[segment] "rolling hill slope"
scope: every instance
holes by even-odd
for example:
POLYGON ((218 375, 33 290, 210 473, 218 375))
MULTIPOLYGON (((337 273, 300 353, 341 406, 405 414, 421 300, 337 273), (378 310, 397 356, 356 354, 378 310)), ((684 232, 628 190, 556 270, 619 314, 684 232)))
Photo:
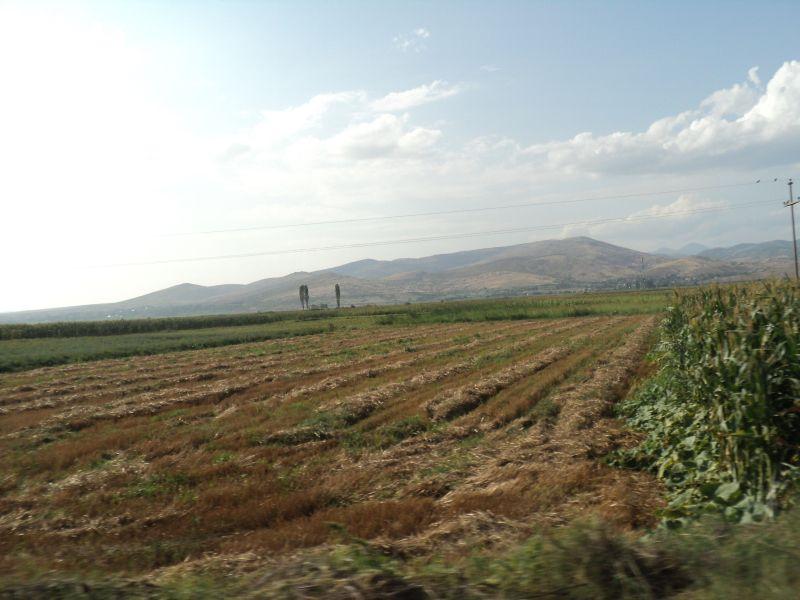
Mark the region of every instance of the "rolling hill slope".
POLYGON ((720 260, 704 256, 675 258, 645 253, 585 237, 577 237, 391 261, 363 260, 320 271, 294 273, 243 284, 204 286, 185 283, 117 303, 91 305, 0 314, 0 323, 191 315, 289 309, 298 308, 298 286, 308 284, 312 304, 335 305, 333 285, 341 284, 343 305, 411 302, 442 299, 539 293, 563 290, 602 289, 621 289, 633 287, 699 283, 752 277, 764 272, 760 265, 720 260))
POLYGON ((775 240, 761 243, 744 243, 725 248, 713 248, 705 250, 699 253, 700 256, 717 260, 758 260, 778 258, 791 258, 793 251, 792 241, 783 240, 775 240))

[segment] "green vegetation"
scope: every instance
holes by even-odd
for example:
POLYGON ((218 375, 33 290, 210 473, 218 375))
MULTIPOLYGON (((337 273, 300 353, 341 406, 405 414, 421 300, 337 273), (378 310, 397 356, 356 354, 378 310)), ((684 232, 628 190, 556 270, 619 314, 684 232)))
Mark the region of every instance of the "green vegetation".
POLYGON ((503 299, 442 302, 394 306, 372 306, 342 310, 314 310, 191 317, 0 326, 0 373, 50 365, 212 347, 321 333, 342 328, 358 328, 371 326, 526 319, 618 314, 625 315, 653 313, 663 310, 669 300, 669 293, 662 291, 649 291, 526 297, 503 299))
POLYGON ((119 319, 100 321, 79 321, 27 324, 10 324, 0 325, 0 340, 63 337, 103 336, 166 331, 174 331, 264 324, 287 321, 302 320, 318 320, 335 316, 331 311, 316 311, 309 313, 298 311, 286 311, 284 312, 266 312, 176 317, 119 319))
POLYGON ((371 314, 382 315, 378 322, 384 324, 458 322, 473 322, 497 320, 517 320, 539 318, 559 318, 616 314, 627 315, 656 313, 662 311, 669 302, 672 292, 661 291, 596 293, 522 297, 494 299, 468 300, 373 308, 371 314))
POLYGON ((407 438, 421 434, 429 428, 429 424, 417 415, 401 419, 390 424, 381 426, 372 430, 366 431, 355 430, 348 433, 341 442, 345 448, 356 451, 366 448, 371 449, 384 449, 392 446, 407 438))
MULTIPOLYGON (((16 371, 37 367, 112 358, 116 358, 213 347, 322 333, 329 331, 328 323, 311 322, 299 320, 255 326, 223 327, 208 329, 168 331, 149 333, 108 336, 0 340, 0 372, 16 371)), ((349 322, 348 326, 357 327, 359 323, 349 322)))
POLYGON ((367 306, 344 311, 328 310, 267 312, 218 315, 111 320, 105 321, 77 321, 50 323, 0 325, 0 340, 59 337, 82 337, 240 326, 290 321, 314 321, 345 317, 382 315, 404 318, 417 322, 438 322, 550 317, 583 316, 594 314, 608 314, 617 311, 621 314, 640 314, 662 310, 669 299, 669 292, 662 291, 579 294, 493 299, 469 300, 401 305, 367 306))
POLYGON ((730 520, 759 520, 773 516, 797 478, 800 457, 800 287, 789 281, 738 286, 706 288, 678 295, 662 327, 662 338, 656 357, 660 372, 621 408, 634 427, 647 433, 646 439, 628 458, 630 462, 652 469, 668 484, 670 505, 665 514, 668 524, 677 524, 701 512, 721 510, 730 520))

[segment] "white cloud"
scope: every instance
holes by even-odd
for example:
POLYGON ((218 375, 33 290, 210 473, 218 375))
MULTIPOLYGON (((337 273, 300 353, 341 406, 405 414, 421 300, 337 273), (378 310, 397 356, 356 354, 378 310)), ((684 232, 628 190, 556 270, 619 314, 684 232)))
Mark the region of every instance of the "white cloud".
POLYGON ((701 102, 700 107, 709 115, 716 118, 735 117, 742 115, 752 108, 758 100, 759 96, 758 90, 748 83, 736 84, 729 88, 717 91, 713 93, 701 102))
POLYGON ((420 127, 407 128, 407 119, 388 114, 383 114, 370 121, 352 125, 326 142, 326 146, 335 154, 355 159, 381 158, 391 156, 399 156, 417 155, 430 149, 441 136, 442 131, 420 127))
POLYGON ((323 205, 346 210, 366 198, 379 206, 406 187, 411 188, 422 173, 438 166, 437 149, 443 133, 440 129, 413 123, 410 116, 387 113, 375 114, 369 111, 371 103, 361 91, 324 96, 324 100, 312 100, 295 108, 262 112, 258 122, 225 144, 217 154, 225 156, 219 162, 219 180, 226 182, 230 197, 245 196, 269 199, 276 219, 284 220, 299 202, 314 207, 315 214, 324 214, 323 205), (285 120, 290 124, 277 126, 285 120), (337 111, 329 110, 336 105, 337 111))
MULTIPOLYGON (((439 80, 407 91, 392 93, 371 101, 362 90, 320 94, 297 106, 283 109, 260 110, 254 124, 223 142, 216 154, 229 175, 241 170, 265 173, 280 164, 284 170, 311 169, 335 163, 341 169, 343 160, 355 160, 419 157, 433 148, 442 135, 442 130, 410 124, 408 115, 397 116, 391 113, 451 96, 459 92, 460 88, 439 80)), ((286 172, 270 176, 271 183, 284 180, 286 172)), ((263 181, 261 176, 251 177, 247 179, 263 181)))
POLYGON ((488 65, 483 65, 479 67, 480 72, 481 71, 490 73, 499 71, 501 69, 500 68, 496 66, 491 64, 486 64, 488 65))
POLYGON ((725 208, 729 204, 724 201, 703 199, 699 198, 692 194, 681 194, 676 200, 670 203, 661 205, 657 203, 645 209, 631 213, 627 218, 628 221, 633 221, 645 219, 667 217, 685 220, 691 217, 692 212, 713 209, 725 208))
POLYGON ((751 69, 747 81, 713 93, 700 104, 699 108, 657 121, 644 132, 617 132, 600 137, 588 132, 578 134, 570 140, 533 145, 524 150, 529 159, 553 170, 567 173, 608 174, 671 172, 682 172, 722 166, 732 169, 744 165, 754 168, 769 165, 792 163, 800 150, 800 60, 783 63, 762 92, 759 88, 757 73, 751 69))
POLYGON ((266 110, 260 111, 258 120, 254 126, 238 136, 222 154, 225 159, 234 158, 250 151, 265 151, 291 140, 296 136, 319 126, 324 116, 336 105, 350 105, 363 101, 364 93, 357 91, 319 94, 301 105, 280 110, 266 110))
POLYGON ((379 112, 393 112, 406 110, 418 106, 454 96, 462 91, 462 87, 458 85, 450 85, 446 81, 436 80, 429 84, 424 84, 412 89, 399 92, 393 92, 371 103, 372 109, 379 112))
MULTIPOLYGON (((564 195, 575 180, 585 187, 624 192, 655 187, 690 187, 699 177, 708 177, 710 168, 722 168, 740 175, 796 160, 797 153, 785 152, 796 142, 800 118, 800 62, 787 62, 762 89, 755 85, 753 71, 746 81, 710 94, 698 107, 657 120, 642 132, 617 132, 602 136, 582 132, 568 140, 529 145, 508 137, 486 136, 455 144, 442 126, 417 122, 412 113, 394 113, 456 94, 461 88, 438 81, 374 99, 359 91, 318 96, 292 109, 262 112, 271 129, 277 122, 290 133, 260 152, 236 159, 223 178, 240 191, 274 200, 277 219, 299 201, 311 206, 324 205, 328 210, 373 214, 418 197, 419 209, 433 202, 438 206, 461 205, 470 197, 477 204, 517 202, 558 190, 564 195)), ((628 222, 591 231, 596 237, 618 236, 652 227, 652 220, 635 226, 641 217, 708 206, 701 200, 687 196, 670 203, 652 205, 643 211, 630 211, 628 222)), ((679 223, 714 223, 717 212, 659 220, 658 231, 680 237, 679 223)), ((620 214, 603 206, 582 205, 587 220, 620 214)), ((576 220, 573 213, 554 208, 541 216, 555 223, 576 220)), ((251 133, 235 141, 245 146, 258 136, 251 133)), ((263 123, 252 128, 255 132, 268 127, 263 123)), ((462 230, 476 227, 473 223, 463 223, 462 230)), ((509 216, 499 212, 499 220, 509 216)))
MULTIPOLYGON (((797 143, 785 131, 796 131, 799 122, 795 88, 800 82, 800 63, 786 63, 759 92, 752 78, 712 94, 696 108, 657 120, 642 132, 618 132, 603 136, 584 133, 567 140, 528 146, 510 137, 486 136, 455 144, 441 125, 419 122, 412 113, 391 113, 453 95, 458 88, 439 81, 374 99, 359 90, 319 95, 288 109, 261 111, 257 122, 218 151, 228 150, 229 161, 220 163, 218 179, 228 188, 227 197, 247 196, 271 202, 271 217, 284 222, 299 204, 309 208, 299 220, 325 218, 329 213, 369 215, 389 211, 398 201, 413 210, 430 206, 463 206, 467 199, 478 205, 523 201, 547 193, 568 194, 573 181, 578 182, 577 192, 593 195, 599 187, 611 192, 662 187, 692 187, 695 180, 709 177, 709 165, 742 174, 796 159, 797 153, 785 155, 786 144, 797 143)), ((591 231, 599 238, 652 228, 652 220, 635 227, 638 217, 705 207, 704 201, 687 196, 640 211, 629 211, 630 222, 591 231)), ((680 237, 679 223, 714 223, 717 212, 660 220, 657 231, 680 237)), ((582 204, 581 218, 591 219, 620 214, 609 204, 596 207, 582 204)), ((540 215, 554 223, 576 220, 574 213, 555 208, 540 215)), ((460 229, 474 229, 477 224, 464 221, 460 229)), ((504 213, 497 213, 497 220, 509 217, 504 213)), ((236 221, 236 214, 225 217, 236 221)))
POLYGON ((754 66, 748 70, 748 79, 753 85, 757 86, 761 86, 761 82, 760 78, 758 74, 759 68, 758 66, 754 66))
POLYGON ((723 200, 713 200, 698 197, 692 194, 681 194, 674 201, 665 204, 655 203, 647 208, 631 212, 626 216, 614 221, 590 225, 578 224, 565 226, 561 232, 561 237, 569 237, 579 235, 586 235, 602 239, 616 239, 622 237, 639 240, 646 246, 653 246, 652 240, 656 240, 658 246, 661 239, 682 240, 682 243, 707 239, 707 232, 702 231, 708 225, 708 219, 702 215, 706 211, 710 212, 714 220, 719 221, 721 213, 715 211, 728 207, 730 203, 723 200), (658 235, 653 234, 657 227, 658 235))
POLYGON ((418 53, 426 49, 425 40, 429 39, 431 35, 427 29, 423 28, 418 28, 407 34, 400 34, 394 37, 393 41, 396 47, 403 52, 413 52, 418 53))

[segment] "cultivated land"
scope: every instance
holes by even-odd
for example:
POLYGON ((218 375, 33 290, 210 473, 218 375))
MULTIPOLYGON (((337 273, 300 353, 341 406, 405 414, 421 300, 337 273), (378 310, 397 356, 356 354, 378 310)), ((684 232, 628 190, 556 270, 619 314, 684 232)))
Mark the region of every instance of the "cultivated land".
POLYGON ((366 314, 245 327, 283 327, 289 337, 244 343, 212 328, 116 336, 11 340, 0 342, 0 356, 21 343, 46 345, 22 355, 28 358, 57 341, 66 360, 86 360, 87 340, 109 339, 109 347, 124 354, 131 345, 116 338, 138 338, 139 351, 162 352, 170 347, 163 336, 223 336, 224 347, 53 366, 0 375, 0 566, 5 573, 99 573, 146 577, 152 582, 176 572, 245 570, 351 537, 369 540, 396 557, 465 556, 481 548, 505 547, 541 529, 595 513, 622 530, 656 524, 661 485, 647 473, 608 466, 602 457, 636 441, 609 410, 641 373, 666 293, 551 298, 519 299, 510 302, 439 304, 366 314), (297 334, 297 323, 316 327, 297 334))
POLYGON ((320 311, 0 327, 0 358, 10 371, 0 375, 0 598, 531 598, 797 598, 800 509, 796 507, 800 452, 800 293, 795 282, 785 281, 662 292, 562 296, 320 311))
POLYGON ((662 290, 641 292, 577 294, 401 305, 373 306, 335 310, 294 311, 188 317, 10 325, 0 325, 0 372, 90 360, 162 353, 177 350, 203 348, 316 334, 324 332, 364 330, 398 324, 518 320, 575 316, 652 313, 664 309, 672 296, 671 292, 662 290))

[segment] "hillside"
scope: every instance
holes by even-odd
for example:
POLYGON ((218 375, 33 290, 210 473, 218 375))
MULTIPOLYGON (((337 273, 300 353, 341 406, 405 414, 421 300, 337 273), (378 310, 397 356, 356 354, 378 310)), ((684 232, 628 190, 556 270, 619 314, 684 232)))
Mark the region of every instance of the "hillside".
POLYGON ((705 250, 699 253, 699 256, 716 260, 724 260, 751 261, 780 258, 791 258, 793 254, 793 246, 791 241, 779 240, 774 240, 761 243, 744 243, 725 248, 721 247, 713 248, 705 250))
POLYGON ((707 256, 674 258, 645 253, 585 237, 571 238, 389 261, 363 260, 320 271, 294 273, 243 284, 204 286, 185 283, 121 302, 0 314, 1 323, 194 315, 293 309, 298 307, 298 285, 305 284, 309 286, 311 303, 334 305, 333 285, 341 284, 343 305, 395 303, 592 289, 625 289, 646 286, 676 285, 723 281, 759 276, 765 272, 763 265, 722 260, 707 256))
POLYGON ((794 276, 793 243, 782 239, 767 242, 738 244, 727 248, 712 248, 702 252, 697 256, 718 261, 724 261, 752 272, 754 278, 794 276))

